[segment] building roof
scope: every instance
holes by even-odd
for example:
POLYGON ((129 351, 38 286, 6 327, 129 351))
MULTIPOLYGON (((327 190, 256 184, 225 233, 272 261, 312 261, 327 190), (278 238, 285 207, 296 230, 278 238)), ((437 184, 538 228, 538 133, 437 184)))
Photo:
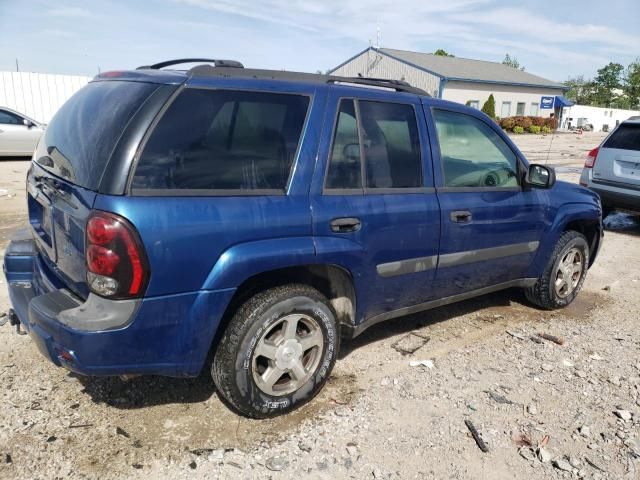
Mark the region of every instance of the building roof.
POLYGON ((386 48, 369 47, 387 56, 447 80, 453 80, 481 83, 489 83, 526 86, 547 87, 568 90, 565 86, 558 83, 533 74, 510 67, 501 63, 455 57, 438 56, 433 54, 386 48))

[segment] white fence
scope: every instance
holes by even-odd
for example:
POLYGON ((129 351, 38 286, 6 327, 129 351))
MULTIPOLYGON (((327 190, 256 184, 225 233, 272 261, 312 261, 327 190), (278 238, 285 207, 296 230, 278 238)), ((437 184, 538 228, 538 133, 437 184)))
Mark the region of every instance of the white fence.
POLYGON ((48 122, 60 106, 74 93, 85 85, 92 78, 83 76, 61 75, 20 72, 0 72, 0 107, 4 106, 25 114, 41 122, 48 122))

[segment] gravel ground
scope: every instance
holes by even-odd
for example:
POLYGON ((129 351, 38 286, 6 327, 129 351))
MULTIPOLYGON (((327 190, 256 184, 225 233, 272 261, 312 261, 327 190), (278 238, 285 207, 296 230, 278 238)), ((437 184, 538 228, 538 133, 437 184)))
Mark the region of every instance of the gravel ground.
MULTIPOLYGON (((260 422, 236 416, 219 400, 207 374, 189 381, 145 376, 125 382, 110 378, 77 378, 42 359, 29 337, 16 335, 7 324, 0 331, 0 478, 24 479, 77 478, 274 478, 377 478, 463 479, 544 478, 640 479, 640 338, 637 332, 640 277, 640 218, 619 214, 610 217, 604 247, 576 302, 565 310, 548 313, 531 308, 515 289, 375 326, 354 341, 345 342, 332 377, 318 398, 290 415, 260 422), (481 452, 464 421, 472 422, 489 450, 481 452), (562 338, 562 345, 536 337, 540 332, 562 338)), ((560 178, 575 181, 586 152, 600 143, 600 134, 569 135, 513 137, 532 162, 547 162, 559 167, 560 178)), ((0 161, 0 195, 9 190, 0 200, 0 253, 5 247, 11 232, 25 220, 23 185, 27 162, 0 161)), ((9 307, 3 278, 0 287, 0 312, 9 307)))

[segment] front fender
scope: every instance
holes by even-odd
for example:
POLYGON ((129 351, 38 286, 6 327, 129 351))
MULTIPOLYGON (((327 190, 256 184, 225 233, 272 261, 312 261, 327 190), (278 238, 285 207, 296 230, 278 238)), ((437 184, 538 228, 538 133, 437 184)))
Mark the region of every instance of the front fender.
POLYGON ((595 221, 598 222, 600 231, 602 233, 601 212, 597 204, 582 202, 562 204, 557 210, 553 222, 542 239, 541 243, 530 269, 529 277, 534 278, 541 276, 552 254, 556 244, 562 234, 570 223, 583 221, 591 223, 595 221))

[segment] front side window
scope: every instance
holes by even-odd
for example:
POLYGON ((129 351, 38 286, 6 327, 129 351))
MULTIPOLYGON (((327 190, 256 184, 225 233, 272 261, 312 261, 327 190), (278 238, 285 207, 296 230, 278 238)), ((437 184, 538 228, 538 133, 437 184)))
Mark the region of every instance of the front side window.
POLYGON ((443 171, 445 187, 472 188, 509 188, 518 187, 517 164, 517 159, 514 153, 499 135, 483 121, 469 115, 443 110, 433 110, 439 144, 443 171))
POLYGON ((363 184, 366 189, 387 189, 420 188, 423 183, 419 136, 414 108, 410 105, 403 104, 369 101, 342 100, 334 132, 334 139, 325 184, 326 189, 362 188, 363 184), (360 166, 364 160, 364 169, 360 166))
POLYGON ((150 189, 242 191, 263 190, 283 192, 286 188, 299 143, 309 104, 309 97, 299 95, 258 92, 193 89, 186 89, 170 106, 149 138, 138 163, 132 183, 133 191, 150 189))
POLYGON ((22 124, 18 117, 8 112, 7 112, 0 110, 0 124, 8 124, 15 125, 22 124))

